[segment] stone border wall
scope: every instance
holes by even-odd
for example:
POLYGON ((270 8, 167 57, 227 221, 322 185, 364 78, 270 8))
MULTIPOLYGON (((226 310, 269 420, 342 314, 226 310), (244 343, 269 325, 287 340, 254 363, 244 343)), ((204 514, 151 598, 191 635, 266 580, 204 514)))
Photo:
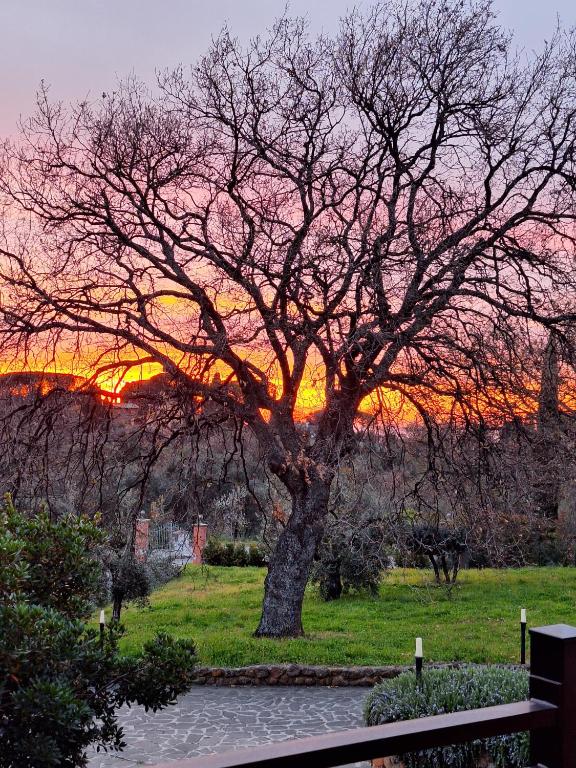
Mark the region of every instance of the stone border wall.
POLYGON ((264 685, 341 686, 372 686, 384 679, 395 677, 410 668, 401 666, 367 667, 334 667, 304 666, 296 664, 256 665, 234 668, 197 668, 195 683, 201 685, 235 686, 246 685, 264 685))

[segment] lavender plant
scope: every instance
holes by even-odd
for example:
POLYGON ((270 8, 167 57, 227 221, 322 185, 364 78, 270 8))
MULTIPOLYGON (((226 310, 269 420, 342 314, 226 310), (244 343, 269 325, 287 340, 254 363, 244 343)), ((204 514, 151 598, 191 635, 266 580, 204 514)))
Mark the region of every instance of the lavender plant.
MULTIPOLYGON (((459 669, 432 669, 425 671, 420 686, 412 672, 408 672, 375 686, 366 700, 364 712, 367 725, 374 725, 520 701, 528 697, 528 675, 525 670, 517 668, 467 666, 459 669)), ((477 740, 462 744, 399 755, 406 768, 468 768, 487 761, 496 768, 522 768, 528 764, 528 733, 520 733, 477 740)))

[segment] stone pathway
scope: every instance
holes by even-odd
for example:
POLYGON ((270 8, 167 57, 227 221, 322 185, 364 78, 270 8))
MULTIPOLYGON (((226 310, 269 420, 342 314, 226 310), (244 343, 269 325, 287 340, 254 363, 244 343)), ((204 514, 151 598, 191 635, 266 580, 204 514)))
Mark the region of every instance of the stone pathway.
POLYGON ((369 688, 245 687, 230 688, 220 687, 197 687, 181 698, 176 706, 170 707, 156 714, 146 713, 139 707, 123 710, 120 719, 124 727, 127 748, 120 754, 93 754, 88 768, 127 768, 232 750, 237 748, 349 729, 363 725, 362 710, 369 688))

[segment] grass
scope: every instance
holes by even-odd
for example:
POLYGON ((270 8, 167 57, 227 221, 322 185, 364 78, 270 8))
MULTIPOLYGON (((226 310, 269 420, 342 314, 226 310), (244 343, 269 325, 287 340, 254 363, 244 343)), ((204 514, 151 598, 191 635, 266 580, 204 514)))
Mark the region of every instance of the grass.
POLYGON ((412 663, 415 636, 422 636, 426 661, 518 662, 520 607, 527 607, 529 626, 557 623, 576 623, 576 568, 531 568, 500 570, 462 571, 455 586, 450 590, 433 584, 427 571, 395 570, 384 577, 378 598, 351 594, 331 603, 324 603, 313 588, 308 588, 303 611, 305 638, 285 640, 256 639, 251 635, 258 623, 265 570, 260 568, 232 568, 188 566, 184 574, 155 592, 148 607, 130 606, 122 612, 127 632, 122 642, 124 652, 137 653, 144 642, 160 631, 195 639, 201 665, 238 666, 255 663, 296 662, 320 665, 379 665, 412 663))

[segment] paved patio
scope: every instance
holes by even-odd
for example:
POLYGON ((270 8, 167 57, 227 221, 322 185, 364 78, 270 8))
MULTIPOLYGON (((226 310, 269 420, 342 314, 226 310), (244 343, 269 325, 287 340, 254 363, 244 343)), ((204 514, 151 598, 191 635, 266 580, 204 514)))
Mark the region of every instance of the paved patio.
POLYGON ((352 728, 363 725, 362 708, 369 689, 362 688, 252 687, 227 688, 223 687, 197 687, 181 698, 176 706, 170 707, 156 714, 146 713, 139 707, 123 710, 120 719, 124 726, 127 748, 120 754, 95 754, 90 761, 89 768, 128 768, 231 750, 238 748, 352 728))

